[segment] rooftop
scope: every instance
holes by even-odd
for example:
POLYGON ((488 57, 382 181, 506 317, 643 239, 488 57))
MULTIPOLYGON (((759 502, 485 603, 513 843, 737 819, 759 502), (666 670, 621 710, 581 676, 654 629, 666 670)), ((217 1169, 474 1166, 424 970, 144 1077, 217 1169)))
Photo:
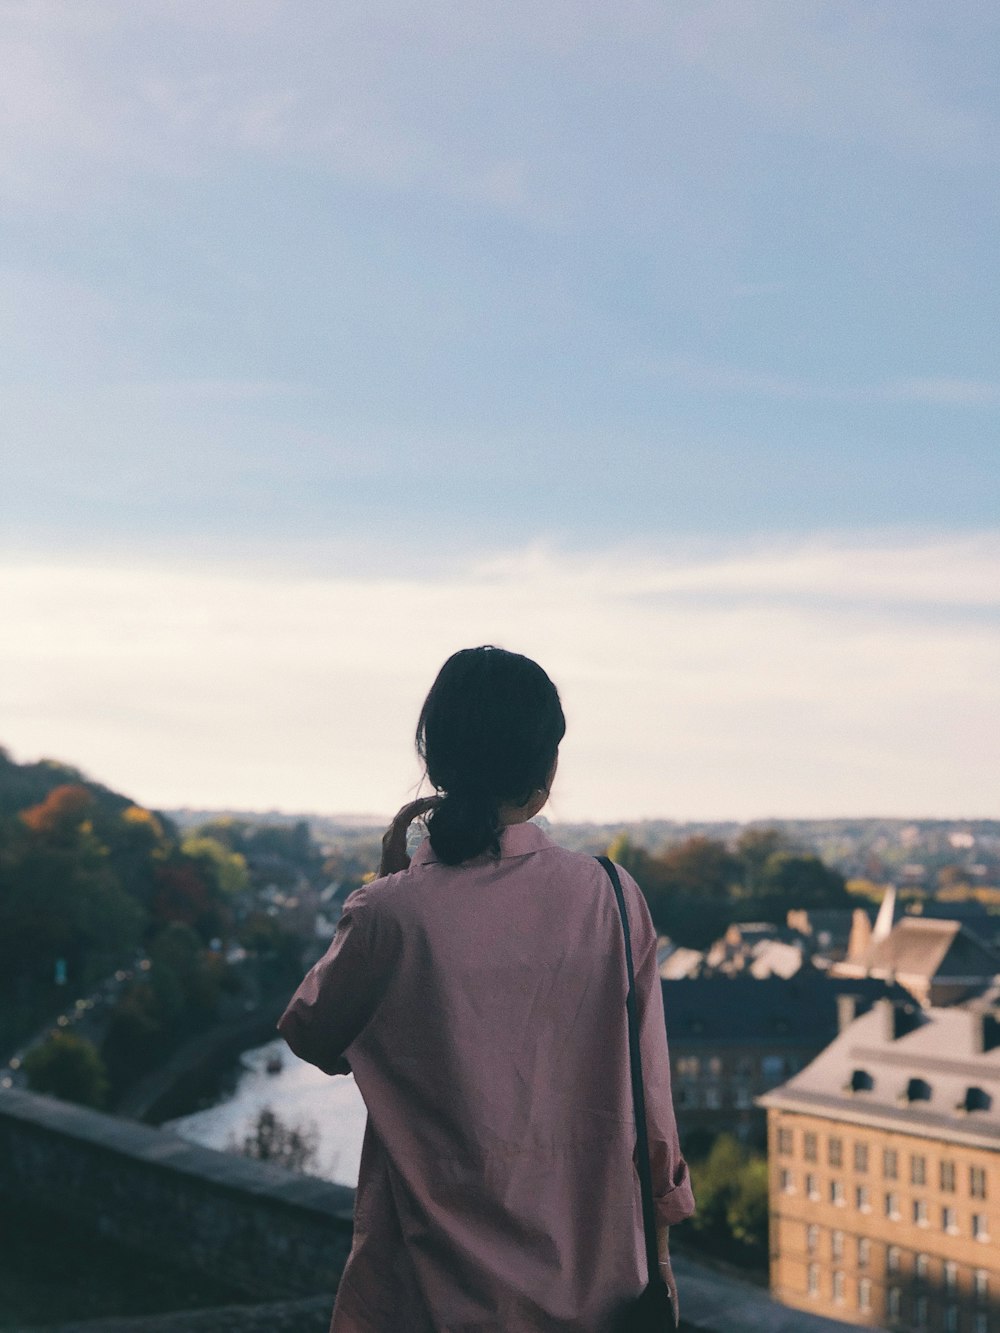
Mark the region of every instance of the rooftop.
POLYGON ((979 1007, 922 1008, 883 1000, 855 1019, 804 1070, 758 1101, 765 1107, 831 1114, 840 1119, 1000 1150, 1000 1017, 979 1007))
POLYGON ((790 977, 771 976, 759 979, 751 975, 718 975, 662 981, 663 997, 668 1036, 672 1047, 709 1041, 737 1045, 773 1044, 806 1046, 814 1049, 829 1042, 838 1032, 838 996, 848 994, 856 998, 858 1007, 869 1007, 876 1001, 892 993, 902 1000, 904 991, 876 978, 833 978, 807 965, 790 977))

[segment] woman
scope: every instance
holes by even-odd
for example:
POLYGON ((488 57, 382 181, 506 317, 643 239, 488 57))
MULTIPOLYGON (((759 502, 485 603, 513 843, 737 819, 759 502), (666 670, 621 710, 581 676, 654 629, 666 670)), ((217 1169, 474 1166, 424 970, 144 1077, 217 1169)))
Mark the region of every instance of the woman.
MULTIPOLYGON (((528 1333, 537 1329, 605 1333, 646 1281, 624 998, 627 986, 622 926, 610 880, 597 860, 559 848, 530 820, 547 801, 566 724, 556 688, 536 662, 501 649, 485 647, 458 652, 445 663, 422 706, 416 744, 437 795, 404 806, 385 835, 379 878, 349 896, 330 950, 304 979, 278 1026, 293 1051, 330 1074, 353 1072, 369 1111, 356 1200, 353 1246, 338 1291, 331 1333, 528 1333), (428 835, 409 861, 405 847, 408 824, 425 813, 428 835)), ((667 1228, 691 1214, 694 1206, 673 1116, 655 930, 635 882, 621 869, 634 953, 650 1147, 662 1263, 669 1279, 667 1228)))

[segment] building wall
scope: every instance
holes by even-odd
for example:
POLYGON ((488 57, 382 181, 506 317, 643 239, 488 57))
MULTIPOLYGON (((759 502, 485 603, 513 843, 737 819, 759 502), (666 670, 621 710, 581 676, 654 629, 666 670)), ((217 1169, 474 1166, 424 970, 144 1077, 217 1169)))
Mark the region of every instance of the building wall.
POLYGON ((354 1191, 350 1189, 188 1144, 168 1133, 44 1097, 13 1090, 0 1091, 0 1196, 14 1209, 21 1197, 59 1217, 68 1217, 133 1250, 225 1282, 250 1296, 274 1298, 334 1291, 350 1248, 354 1191))
POLYGON ((1000 1333, 1000 1153, 956 1145, 918 1132, 892 1132, 801 1112, 771 1109, 768 1114, 771 1228, 771 1288, 783 1303, 861 1325, 958 1333, 1000 1333), (974 1197, 981 1186, 986 1198, 974 1197), (919 1183, 922 1158, 924 1183, 919 1183))
POLYGON ((815 1046, 792 1045, 780 1042, 736 1045, 714 1041, 696 1041, 689 1038, 671 1045, 672 1085, 677 1122, 682 1144, 687 1135, 697 1132, 716 1134, 729 1131, 745 1142, 763 1146, 766 1122, 765 1112, 756 1106, 756 1098, 778 1086, 808 1063, 816 1054, 815 1046))

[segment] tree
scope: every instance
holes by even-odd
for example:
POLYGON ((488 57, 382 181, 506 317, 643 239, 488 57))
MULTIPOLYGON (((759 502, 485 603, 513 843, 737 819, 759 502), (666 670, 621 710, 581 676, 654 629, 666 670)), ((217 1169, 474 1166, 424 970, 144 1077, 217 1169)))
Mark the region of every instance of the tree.
POLYGON ((30 1050, 24 1059, 24 1068, 30 1088, 34 1091, 53 1095, 61 1099, 100 1109, 105 1104, 108 1090, 107 1070, 97 1050, 90 1041, 69 1032, 54 1032, 44 1042, 30 1050))
POLYGON ((738 1262, 760 1264, 766 1262, 768 1226, 768 1174, 766 1157, 750 1152, 731 1134, 720 1134, 705 1159, 691 1164, 692 1187, 699 1205, 691 1225, 709 1249, 738 1262))
POLYGON ((305 1172, 317 1160, 319 1140, 318 1130, 315 1124, 284 1123, 268 1105, 259 1112, 250 1131, 240 1141, 231 1135, 226 1151, 259 1161, 271 1162, 294 1171, 305 1172))
POLYGON ((242 854, 232 852, 218 839, 208 836, 192 836, 184 840, 181 849, 184 855, 199 863, 202 868, 214 877, 219 890, 224 896, 232 897, 245 890, 250 885, 246 861, 242 854))
POLYGON ((768 827, 748 827, 742 832, 736 844, 736 855, 743 868, 743 882, 744 892, 749 896, 759 892, 764 873, 764 868, 770 857, 779 852, 789 850, 789 843, 779 829, 768 827))
POLYGON ((844 877, 829 867, 818 856, 787 851, 773 852, 764 864, 761 880, 761 894, 792 899, 791 905, 804 907, 845 906, 848 898, 844 877))
POLYGON ((739 862, 723 842, 699 834, 666 849, 657 859, 659 876, 664 885, 676 891, 706 900, 726 900, 740 883, 741 869, 739 862))

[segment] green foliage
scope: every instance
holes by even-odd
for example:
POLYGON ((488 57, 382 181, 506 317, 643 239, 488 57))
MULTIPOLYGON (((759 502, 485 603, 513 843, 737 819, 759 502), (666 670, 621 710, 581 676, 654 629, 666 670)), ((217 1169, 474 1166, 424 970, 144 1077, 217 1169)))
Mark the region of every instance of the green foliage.
POLYGON ((233 897, 247 889, 249 884, 246 860, 241 853, 233 851, 216 837, 197 835, 185 838, 181 849, 184 855, 194 860, 213 877, 219 890, 225 897, 233 897))
POLYGON ((850 901, 842 876, 827 867, 817 856, 796 851, 777 829, 755 828, 744 830, 732 851, 722 841, 697 834, 654 855, 633 846, 623 834, 611 844, 608 854, 632 874, 644 892, 656 927, 681 945, 705 949, 732 921, 757 919, 783 922, 790 908, 846 906, 850 901))
POLYGON ((51 1094, 61 1099, 100 1109, 105 1104, 108 1090, 107 1070, 93 1043, 72 1033, 54 1032, 51 1036, 31 1050, 25 1057, 24 1068, 31 1090, 51 1094))
POLYGON ((692 1227, 705 1247, 724 1257, 747 1264, 762 1264, 766 1261, 768 1233, 768 1175, 766 1158, 746 1150, 733 1135, 723 1134, 718 1136, 705 1159, 691 1164, 692 1186, 697 1203, 697 1211, 691 1221, 692 1227))
POLYGON ((74 823, 64 812, 51 822, 41 817, 33 824, 21 818, 0 827, 0 987, 9 990, 45 985, 58 958, 66 959, 71 978, 85 984, 98 978, 139 943, 144 919, 141 907, 125 892, 87 818, 78 817, 74 823))

